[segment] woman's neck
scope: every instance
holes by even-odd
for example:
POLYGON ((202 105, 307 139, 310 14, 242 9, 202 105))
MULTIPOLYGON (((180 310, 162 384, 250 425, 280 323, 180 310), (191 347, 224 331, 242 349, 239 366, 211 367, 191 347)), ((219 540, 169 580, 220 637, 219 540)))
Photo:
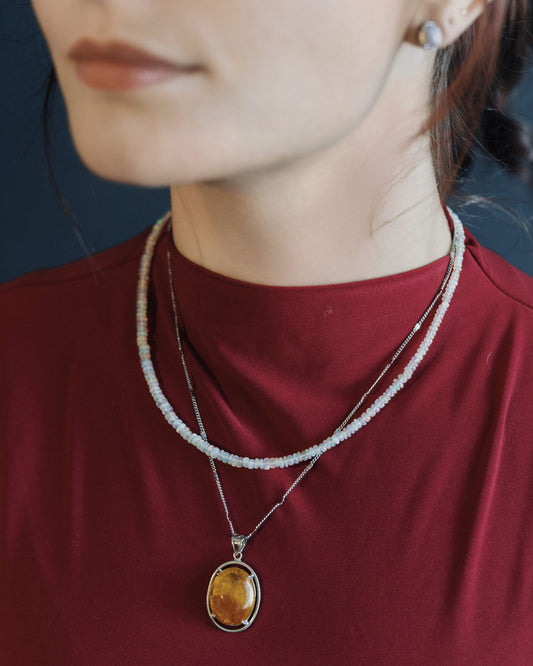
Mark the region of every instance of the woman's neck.
POLYGON ((185 257, 215 272, 249 282, 277 285, 304 285, 349 282, 394 274, 422 266, 447 254, 451 243, 451 234, 438 194, 427 135, 411 139, 423 117, 418 110, 425 107, 416 91, 387 90, 371 111, 356 129, 323 148, 296 159, 280 159, 278 164, 217 180, 210 180, 171 187, 171 198, 174 244, 185 257), (393 101, 403 99, 404 108, 398 110, 393 101), (394 127, 394 132, 384 132, 383 127, 394 127))

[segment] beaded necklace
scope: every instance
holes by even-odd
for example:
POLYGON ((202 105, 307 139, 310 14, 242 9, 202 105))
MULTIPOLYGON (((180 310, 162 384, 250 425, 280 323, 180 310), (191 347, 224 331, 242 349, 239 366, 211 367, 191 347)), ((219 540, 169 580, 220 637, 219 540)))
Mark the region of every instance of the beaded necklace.
POLYGON ((349 437, 372 419, 410 379, 431 345, 457 286, 464 254, 464 229, 458 217, 450 211, 454 226, 454 232, 449 262, 443 281, 431 303, 371 386, 332 435, 319 445, 293 455, 274 459, 249 459, 230 454, 209 444, 186 362, 180 334, 170 255, 167 250, 167 257, 174 321, 179 351, 188 389, 201 435, 193 434, 176 415, 160 389, 150 357, 147 321, 147 295, 150 265, 156 243, 168 215, 157 222, 147 241, 141 264, 138 294, 137 317, 138 326, 137 337, 142 367, 151 393, 166 419, 182 437, 204 452, 208 457, 230 529, 234 560, 222 564, 213 572, 208 586, 206 600, 208 614, 217 627, 228 632, 238 632, 248 628, 256 618, 261 600, 261 588, 257 574, 248 564, 242 561, 242 553, 248 541, 278 508, 282 506, 288 496, 312 468, 323 453, 349 437), (247 536, 238 534, 233 525, 214 459, 215 457, 234 466, 267 469, 288 466, 312 458, 310 462, 278 501, 247 536), (422 342, 403 371, 388 388, 360 417, 352 419, 365 400, 397 360, 442 296, 442 300, 422 342))
MULTIPOLYGON (((456 289, 461 271, 464 252, 464 228, 456 214, 450 211, 454 226, 454 241, 450 256, 453 267, 439 306, 420 345, 400 374, 396 377, 382 395, 377 398, 364 413, 350 421, 354 413, 354 409, 342 425, 320 443, 288 456, 269 458, 256 458, 242 457, 221 449, 191 430, 177 415, 163 393, 153 367, 148 337, 147 298, 150 269, 156 244, 167 220, 168 214, 156 222, 147 240, 140 267, 137 297, 137 340, 142 369, 151 394, 154 400, 168 422, 181 437, 211 458, 236 467, 267 470, 286 467, 310 460, 338 445, 366 425, 404 386, 410 379, 429 349, 440 326, 456 289)), ((442 292, 440 289, 433 302, 394 355, 393 360, 399 355, 407 343, 421 327, 421 323, 442 292)), ((383 373, 391 366, 392 360, 383 373)))

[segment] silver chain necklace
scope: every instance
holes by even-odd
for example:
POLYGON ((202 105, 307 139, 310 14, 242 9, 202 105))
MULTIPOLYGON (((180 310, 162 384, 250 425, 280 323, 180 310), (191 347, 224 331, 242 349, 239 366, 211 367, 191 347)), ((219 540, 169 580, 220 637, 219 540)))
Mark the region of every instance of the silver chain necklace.
MULTIPOLYGON (((242 560, 243 551, 248 542, 276 510, 282 506, 289 495, 310 471, 325 451, 319 451, 306 466, 278 501, 246 536, 238 533, 232 522, 228 505, 213 456, 209 456, 209 461, 230 530, 233 553, 233 560, 220 565, 214 572, 208 586, 206 601, 209 616, 217 627, 225 631, 232 632, 242 631, 251 625, 258 613, 261 596, 261 590, 258 577, 254 570, 242 560)), ((334 432, 341 432, 351 420, 371 393, 397 360, 415 335, 421 328, 424 322, 444 293, 453 271, 455 274, 455 285, 461 268, 464 246, 461 241, 465 237, 460 233, 463 227, 456 223, 447 269, 439 289, 430 304, 370 387, 334 432)), ((179 353, 191 401, 202 439, 208 441, 190 373, 186 362, 179 325, 177 301, 175 293, 170 251, 167 249, 167 263, 174 323, 179 353)))

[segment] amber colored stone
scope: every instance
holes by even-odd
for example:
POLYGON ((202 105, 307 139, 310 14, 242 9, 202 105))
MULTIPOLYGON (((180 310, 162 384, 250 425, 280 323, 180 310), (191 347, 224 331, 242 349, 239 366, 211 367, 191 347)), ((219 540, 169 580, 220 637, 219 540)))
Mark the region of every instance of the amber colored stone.
POLYGON ((209 590, 209 602, 210 608, 217 621, 226 626, 231 627, 239 626, 250 618, 254 608, 256 597, 255 587, 247 571, 237 566, 230 566, 214 577, 209 590))

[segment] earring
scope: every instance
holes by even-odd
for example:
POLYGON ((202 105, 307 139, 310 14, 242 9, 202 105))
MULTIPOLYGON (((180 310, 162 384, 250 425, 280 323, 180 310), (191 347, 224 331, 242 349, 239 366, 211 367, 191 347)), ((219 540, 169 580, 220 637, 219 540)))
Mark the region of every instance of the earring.
POLYGON ((443 36, 443 31, 439 25, 433 21, 426 21, 419 30, 418 35, 418 40, 421 47, 427 51, 436 51, 442 45, 444 37, 443 36))

